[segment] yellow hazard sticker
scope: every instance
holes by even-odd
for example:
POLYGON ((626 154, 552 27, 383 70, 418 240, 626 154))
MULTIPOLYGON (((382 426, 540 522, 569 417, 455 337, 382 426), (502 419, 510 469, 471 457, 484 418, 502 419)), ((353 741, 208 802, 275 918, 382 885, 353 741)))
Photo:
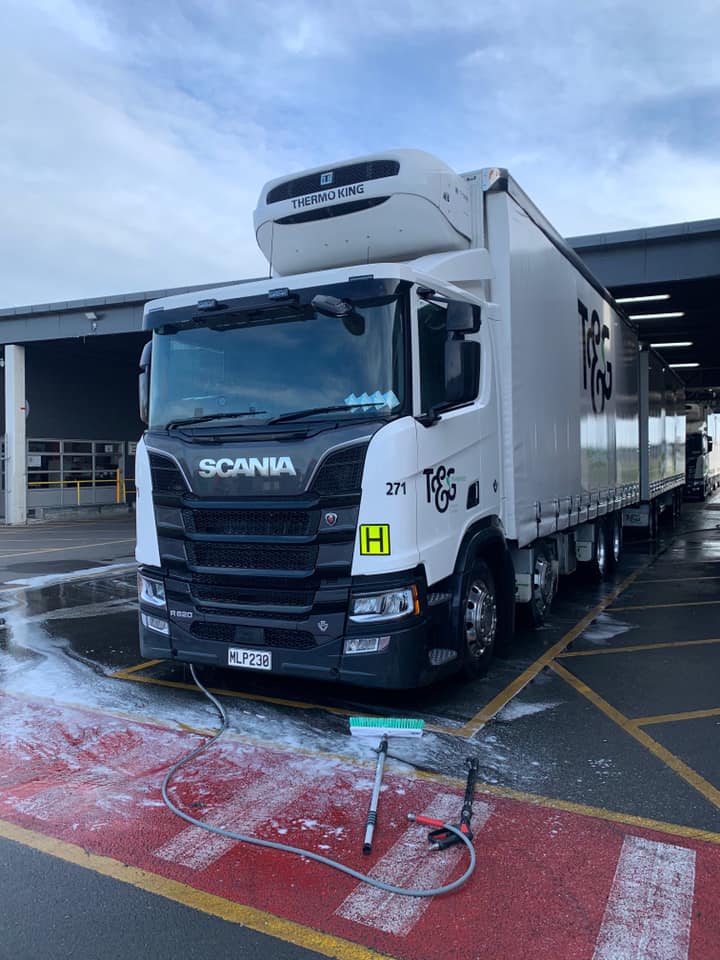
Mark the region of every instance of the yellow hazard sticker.
POLYGON ((360 526, 360 555, 388 555, 391 553, 390 544, 390 526, 387 524, 365 524, 360 526))

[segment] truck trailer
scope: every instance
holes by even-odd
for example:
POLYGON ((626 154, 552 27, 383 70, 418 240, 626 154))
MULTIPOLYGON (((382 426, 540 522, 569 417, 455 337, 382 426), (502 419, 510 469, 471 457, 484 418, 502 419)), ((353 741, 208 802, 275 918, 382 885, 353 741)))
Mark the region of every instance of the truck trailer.
POLYGON ((149 302, 143 328, 153 335, 140 360, 140 407, 147 429, 137 448, 136 477, 141 651, 145 657, 376 687, 410 689, 456 671, 471 677, 484 673, 492 655, 511 645, 517 604, 539 625, 550 610, 559 577, 583 565, 597 577, 614 567, 622 549, 623 522, 651 527, 661 508, 678 510, 684 481, 684 403, 660 358, 639 345, 636 330, 596 279, 504 169, 488 168, 461 175, 423 151, 395 150, 272 180, 263 188, 255 214, 256 238, 269 263, 268 278, 149 302))

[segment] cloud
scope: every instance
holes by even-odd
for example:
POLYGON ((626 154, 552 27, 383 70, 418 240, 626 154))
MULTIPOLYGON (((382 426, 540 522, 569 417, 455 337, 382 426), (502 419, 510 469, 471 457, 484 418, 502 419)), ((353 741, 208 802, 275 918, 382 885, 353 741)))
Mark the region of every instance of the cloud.
POLYGON ((601 0, 583 6, 554 0, 506 0, 501 8, 468 0, 329 0, 325 3, 253 0, 173 0, 152 4, 131 0, 9 0, 0 42, 0 84, 9 92, 0 108, 0 173, 4 229, 0 237, 0 304, 11 305, 259 275, 266 269, 252 234, 252 211, 263 182, 275 176, 393 146, 415 146, 435 153, 459 171, 495 164, 507 166, 562 233, 584 233, 720 215, 720 162, 716 156, 720 62, 714 52, 720 23, 715 2, 696 0, 692 13, 663 0, 649 8, 638 0, 601 0))

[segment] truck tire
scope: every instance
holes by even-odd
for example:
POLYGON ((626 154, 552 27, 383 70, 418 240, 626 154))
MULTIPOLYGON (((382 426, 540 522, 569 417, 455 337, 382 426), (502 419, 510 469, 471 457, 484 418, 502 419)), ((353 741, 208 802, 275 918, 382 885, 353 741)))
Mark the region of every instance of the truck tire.
POLYGON ((608 570, 615 570, 619 563, 622 552, 623 544, 622 525, 620 512, 614 512, 607 519, 606 535, 607 551, 607 562, 608 570))
POLYGON ((483 676, 487 671, 493 656, 498 629, 498 596, 494 578, 489 566, 484 560, 477 558, 463 576, 459 614, 460 641, 462 652, 462 673, 468 679, 473 679, 483 676))
POLYGON ((590 580, 595 581, 601 581, 606 577, 609 571, 609 559, 610 547, 607 526, 603 521, 597 520, 594 524, 594 532, 593 559, 582 564, 584 571, 590 580))
POLYGON ((528 618, 531 626, 537 628, 543 625, 550 610, 557 591, 557 577, 549 548, 544 544, 540 544, 534 551, 532 598, 526 605, 528 618))

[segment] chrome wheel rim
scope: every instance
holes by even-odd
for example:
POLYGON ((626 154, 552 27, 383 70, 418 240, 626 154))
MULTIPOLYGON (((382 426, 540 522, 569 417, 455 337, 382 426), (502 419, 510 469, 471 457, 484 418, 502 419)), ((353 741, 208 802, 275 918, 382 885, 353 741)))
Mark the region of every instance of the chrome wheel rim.
POLYGON ((606 563, 606 556, 605 539, 601 532, 597 540, 596 552, 597 565, 600 572, 604 574, 606 563))
POLYGON ((613 529, 613 542, 612 546, 613 552, 613 556, 616 563, 619 560, 621 552, 621 533, 619 524, 615 522, 613 529))
POLYGON ((497 623, 497 610, 494 596, 488 588, 484 581, 478 579, 472 582, 468 591, 465 607, 465 634, 467 650, 472 659, 480 659, 491 647, 495 636, 497 623))
POLYGON ((552 562, 544 556, 536 559, 533 581, 533 599, 536 607, 541 614, 544 614, 551 605, 554 594, 554 580, 552 562))

